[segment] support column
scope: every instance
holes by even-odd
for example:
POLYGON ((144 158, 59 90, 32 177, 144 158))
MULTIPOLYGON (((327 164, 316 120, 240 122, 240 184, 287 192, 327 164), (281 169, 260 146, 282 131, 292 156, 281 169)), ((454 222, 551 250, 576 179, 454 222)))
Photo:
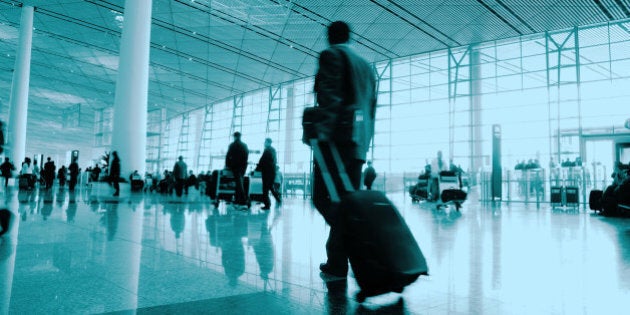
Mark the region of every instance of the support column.
POLYGON ((147 118, 148 78, 152 0, 126 0, 125 9, 115 96, 112 141, 112 150, 117 151, 121 161, 121 177, 125 178, 134 170, 138 170, 141 174, 145 172, 146 166, 147 118))
POLYGON ((11 89, 10 102, 10 111, 8 131, 9 131, 8 144, 10 151, 6 153, 11 159, 18 169, 25 156, 26 136, 30 71, 32 43, 33 23, 34 7, 30 6, 23 6, 21 15, 18 50, 16 57, 11 89))
POLYGON ((470 139, 471 165, 471 172, 476 173, 483 165, 483 144, 482 121, 482 106, 481 63, 480 53, 477 46, 472 46, 470 52, 470 90, 471 94, 470 101, 470 139))
POLYGON ((293 165, 294 162, 292 158, 293 156, 293 140, 294 142, 293 134, 294 114, 295 110, 294 108, 295 104, 294 87, 289 85, 286 89, 287 89, 287 95, 286 100, 287 104, 285 126, 285 143, 284 164, 291 165, 293 171, 295 171, 295 165, 293 165))

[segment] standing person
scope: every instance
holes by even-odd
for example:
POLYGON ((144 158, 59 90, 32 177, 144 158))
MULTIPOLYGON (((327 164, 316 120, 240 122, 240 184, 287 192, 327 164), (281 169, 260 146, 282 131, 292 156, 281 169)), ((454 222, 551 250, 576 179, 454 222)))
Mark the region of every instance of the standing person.
POLYGON ((57 179, 58 177, 60 187, 64 187, 67 177, 67 170, 65 166, 66 165, 62 165, 60 169, 58 170, 57 175, 57 179))
POLYGON ((77 158, 73 157, 68 169, 70 177, 69 186, 69 191, 74 191, 74 189, 77 183, 79 175, 80 175, 80 170, 77 162, 77 158))
POLYGON ((257 166, 257 171, 262 172, 262 180, 263 200, 264 206, 261 210, 269 210, 271 203, 269 196, 270 190, 277 203, 281 203, 280 197, 273 187, 276 175, 277 159, 276 150, 271 146, 272 140, 269 138, 265 138, 264 149, 257 166))
POLYGON ((187 164, 183 160, 183 156, 179 156, 178 159, 173 168, 173 175, 175 182, 175 190, 178 197, 182 197, 182 192, 186 184, 188 173, 187 168, 187 164))
POLYGON ((93 182, 98 182, 101 171, 101 169, 97 163, 92 170, 91 177, 93 182))
MULTIPOLYGON (((366 155, 373 133, 376 104, 376 78, 374 68, 348 45, 350 37, 350 28, 344 21, 331 22, 327 29, 329 48, 322 51, 319 57, 319 66, 315 79, 314 93, 325 118, 315 124, 320 144, 329 142, 337 147, 344 165, 354 189, 360 189, 362 167, 366 160, 366 155)), ((330 195, 325 185, 319 165, 314 163, 313 198, 314 205, 330 226, 330 233, 326 244, 327 262, 320 265, 320 269, 323 273, 346 278, 348 270, 348 260, 343 239, 343 234, 338 217, 331 212, 330 195)), ((334 165, 329 146, 322 145, 322 153, 328 165, 334 165)), ((334 180, 338 191, 343 193, 344 189, 339 180, 334 180)))
POLYGON ((41 170, 39 166, 38 167, 38 162, 35 158, 33 161, 33 175, 35 179, 35 183, 40 183, 41 177, 41 170))
POLYGON ((247 205, 247 199, 244 192, 243 181, 243 177, 246 171, 249 151, 247 145, 241 141, 241 133, 237 131, 233 134, 234 140, 229 146, 227 151, 225 164, 227 169, 231 170, 235 179, 235 203, 238 205, 247 205))
POLYGON ((23 161, 22 165, 20 175, 26 178, 28 182, 28 189, 30 189, 34 188, 35 182, 35 180, 33 174, 33 169, 31 165, 31 159, 27 157, 23 161))
POLYGON ((48 156, 47 161, 44 165, 44 169, 43 174, 46 186, 46 190, 52 188, 55 176, 56 167, 54 163, 51 159, 52 158, 48 156))
POLYGON ((377 175, 371 161, 367 161, 367 168, 365 169, 363 177, 364 177, 364 186, 365 184, 367 190, 371 190, 373 182, 377 176, 377 175))
POLYGON ((272 193, 274 193, 278 196, 277 199, 278 202, 277 205, 281 205, 282 201, 282 188, 283 176, 281 171, 280 170, 279 166, 276 165, 276 174, 274 180, 273 188, 272 193))
POLYGON ((5 178, 5 190, 8 186, 8 182, 10 177, 11 178, 12 176, 12 171, 16 170, 15 166, 11 163, 9 157, 5 157, 5 161, 0 165, 0 175, 5 178))
POLYGON ((120 188, 119 184, 120 178, 121 169, 120 160, 118 156, 117 151, 113 151, 112 154, 112 160, 110 164, 109 173, 111 183, 112 183, 115 190, 113 196, 119 196, 120 188))

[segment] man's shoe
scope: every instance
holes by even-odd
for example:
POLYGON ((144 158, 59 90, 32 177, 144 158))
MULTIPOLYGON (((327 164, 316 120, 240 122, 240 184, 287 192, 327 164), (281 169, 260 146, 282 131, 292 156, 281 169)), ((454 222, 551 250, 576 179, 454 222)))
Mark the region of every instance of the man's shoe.
POLYGON ((336 277, 345 278, 347 277, 347 270, 343 271, 339 270, 337 270, 326 263, 321 263, 319 267, 321 272, 325 273, 326 274, 331 275, 336 277))

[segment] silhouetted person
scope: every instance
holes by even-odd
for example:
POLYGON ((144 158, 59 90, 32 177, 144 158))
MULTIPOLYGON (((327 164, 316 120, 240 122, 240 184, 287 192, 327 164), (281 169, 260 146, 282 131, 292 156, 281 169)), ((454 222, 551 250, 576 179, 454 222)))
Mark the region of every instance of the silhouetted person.
POLYGON ((200 174, 199 177, 195 175, 193 171, 191 170, 190 169, 188 177, 186 181, 185 187, 185 194, 188 194, 188 190, 190 187, 194 187, 195 189, 199 190, 199 183, 203 174, 200 174))
POLYGON ((373 182, 377 176, 377 175, 371 161, 368 161, 367 164, 368 165, 364 172, 363 179, 364 177, 364 186, 365 184, 367 190, 371 190, 373 182))
POLYGON ((182 192, 187 181, 188 172, 187 168, 187 164, 183 160, 183 156, 179 156, 178 160, 175 164, 173 168, 173 175, 175 182, 175 190, 178 197, 182 197, 182 192))
POLYGON ((52 188, 55 176, 56 167, 54 163, 51 159, 52 158, 48 156, 47 161, 44 165, 43 175, 46 187, 46 189, 48 189, 52 188))
POLYGON ((102 170, 101 169, 98 165, 98 164, 92 169, 91 178, 92 176, 92 181, 97 182, 99 179, 100 174, 102 170))
POLYGON ((77 158, 73 157, 71 162, 68 168, 69 174, 70 175, 69 188, 70 191, 74 191, 76 185, 80 174, 80 170, 77 162, 77 158))
POLYGON ((62 167, 58 170, 57 175, 57 179, 58 177, 60 187, 64 187, 66 182, 67 176, 67 170, 65 166, 63 164, 62 167))
POLYGON ((265 138, 264 149, 257 166, 257 171, 260 171, 262 175, 262 187, 263 201, 264 205, 263 210, 269 210, 271 203, 269 196, 270 191, 278 203, 282 202, 278 193, 273 188, 276 175, 277 161, 276 149, 271 146, 272 140, 269 138, 265 138))
POLYGON ((110 172, 109 174, 111 183, 112 183, 115 190, 113 196, 119 196, 120 190, 120 185, 119 187, 121 169, 120 160, 118 156, 117 151, 113 151, 112 154, 112 159, 110 167, 110 172))
POLYGON ((247 199, 245 195, 243 184, 243 177, 246 171, 249 151, 247 145, 241 141, 241 133, 237 131, 233 134, 234 140, 229 146, 227 151, 225 164, 228 169, 232 171, 235 181, 235 203, 239 205, 247 205, 247 199))
MULTIPOLYGON (((366 155, 373 133, 376 104, 376 81, 374 68, 348 45, 350 34, 349 26, 345 22, 337 21, 328 25, 327 34, 330 47, 321 52, 319 59, 319 66, 315 79, 314 90, 318 104, 325 118, 315 124, 319 142, 323 143, 330 142, 336 145, 354 189, 359 190, 361 183, 362 167, 366 160, 366 155)), ((348 270, 348 259, 343 240, 343 233, 338 224, 338 217, 331 212, 331 204, 328 191, 324 183, 319 165, 315 162, 314 169, 313 192, 313 204, 331 227, 326 247, 328 259, 326 263, 320 265, 320 270, 325 273, 345 277, 348 270)), ((321 145, 322 153, 329 166, 334 164, 328 145, 321 145)), ((337 191, 344 193, 343 186, 336 180, 337 191)))
POLYGON ((5 157, 5 161, 0 165, 0 174, 5 180, 5 188, 8 187, 8 182, 10 177, 11 178, 12 176, 12 171, 16 170, 15 166, 11 163, 9 157, 5 157))

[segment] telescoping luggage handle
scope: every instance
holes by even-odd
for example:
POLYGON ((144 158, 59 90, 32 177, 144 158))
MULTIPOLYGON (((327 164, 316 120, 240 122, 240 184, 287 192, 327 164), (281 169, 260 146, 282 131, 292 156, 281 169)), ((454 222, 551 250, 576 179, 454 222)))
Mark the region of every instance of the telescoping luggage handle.
MULTIPOLYGON (((340 197, 331 174, 321 151, 320 144, 317 139, 310 139, 311 149, 312 147, 315 160, 321 171, 324 182, 329 192, 331 202, 336 203, 340 203, 340 197)), ((338 171, 343 187, 346 192, 353 192, 354 190, 338 150, 334 143, 326 142, 324 144, 329 146, 333 159, 338 171)))

